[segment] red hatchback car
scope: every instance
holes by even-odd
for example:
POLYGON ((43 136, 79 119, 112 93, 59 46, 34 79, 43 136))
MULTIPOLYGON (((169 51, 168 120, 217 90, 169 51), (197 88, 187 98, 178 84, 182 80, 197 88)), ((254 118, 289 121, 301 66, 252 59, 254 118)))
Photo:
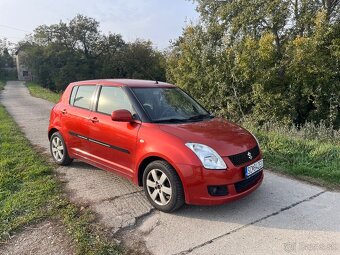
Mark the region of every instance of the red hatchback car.
POLYGON ((117 173, 131 180, 136 184, 144 187, 145 193, 151 204, 159 210, 168 212, 176 210, 184 204, 215 205, 238 199, 254 191, 263 181, 263 159, 257 140, 251 133, 237 125, 213 116, 186 93, 175 86, 167 83, 139 80, 114 79, 110 80, 97 80, 74 82, 69 85, 60 100, 51 111, 50 123, 48 131, 51 153, 57 164, 68 165, 75 158, 100 168, 117 173))

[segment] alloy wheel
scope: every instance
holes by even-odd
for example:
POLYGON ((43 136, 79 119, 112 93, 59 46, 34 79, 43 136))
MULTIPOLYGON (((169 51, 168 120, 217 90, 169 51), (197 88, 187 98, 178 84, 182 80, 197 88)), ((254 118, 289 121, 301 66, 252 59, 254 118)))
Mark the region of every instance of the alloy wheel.
POLYGON ((157 204, 163 206, 168 204, 171 199, 172 195, 172 188, 169 179, 165 173, 159 169, 153 169, 148 173, 146 183, 148 194, 149 194, 151 199, 157 204))
POLYGON ((56 161, 62 161, 64 156, 64 147, 62 141, 59 137, 55 136, 52 141, 52 148, 51 146, 53 157, 54 157, 56 161))

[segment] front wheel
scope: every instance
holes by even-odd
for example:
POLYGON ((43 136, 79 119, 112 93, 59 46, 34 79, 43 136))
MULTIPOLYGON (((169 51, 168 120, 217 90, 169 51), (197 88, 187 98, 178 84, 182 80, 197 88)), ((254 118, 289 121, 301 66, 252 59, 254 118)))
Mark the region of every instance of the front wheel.
POLYGON ((147 197, 151 204, 157 209, 161 211, 168 212, 172 212, 178 209, 183 205, 185 200, 184 195, 183 187, 180 179, 174 168, 167 162, 160 160, 156 160, 158 161, 151 162, 146 168, 143 175, 143 186, 147 197))
POLYGON ((53 158, 56 163, 63 166, 71 164, 73 160, 69 157, 65 142, 63 138, 59 132, 54 132, 56 133, 53 133, 50 139, 50 150, 53 158))

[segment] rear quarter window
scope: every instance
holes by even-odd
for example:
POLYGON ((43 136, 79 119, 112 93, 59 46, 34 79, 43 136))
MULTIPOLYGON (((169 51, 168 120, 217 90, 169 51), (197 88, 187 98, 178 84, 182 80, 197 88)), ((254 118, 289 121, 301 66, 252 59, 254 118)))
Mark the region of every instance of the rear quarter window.
POLYGON ((76 94, 78 90, 79 86, 74 86, 72 89, 72 91, 69 99, 69 103, 70 105, 74 105, 74 102, 76 94))

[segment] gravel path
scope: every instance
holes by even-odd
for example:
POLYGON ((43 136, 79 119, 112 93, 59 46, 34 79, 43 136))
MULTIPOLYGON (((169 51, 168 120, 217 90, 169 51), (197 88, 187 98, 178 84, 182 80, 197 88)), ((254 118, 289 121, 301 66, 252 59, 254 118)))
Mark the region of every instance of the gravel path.
MULTIPOLYGON (((65 183, 65 189, 72 201, 89 207, 98 214, 99 222, 107 227, 127 244, 157 254, 245 254, 249 253, 258 254, 292 254, 340 254, 340 194, 336 192, 331 192, 321 188, 277 175, 267 171, 263 185, 256 191, 244 199, 225 205, 213 207, 186 206, 181 210, 172 214, 161 213, 152 209, 140 188, 112 173, 100 170, 80 162, 75 162, 69 167, 59 167, 57 171, 65 183)), ((41 148, 44 152, 48 153, 47 129, 50 109, 54 105, 44 100, 31 97, 22 82, 8 82, 5 90, 0 97, 0 101, 5 107, 22 129, 31 143, 41 148)))

